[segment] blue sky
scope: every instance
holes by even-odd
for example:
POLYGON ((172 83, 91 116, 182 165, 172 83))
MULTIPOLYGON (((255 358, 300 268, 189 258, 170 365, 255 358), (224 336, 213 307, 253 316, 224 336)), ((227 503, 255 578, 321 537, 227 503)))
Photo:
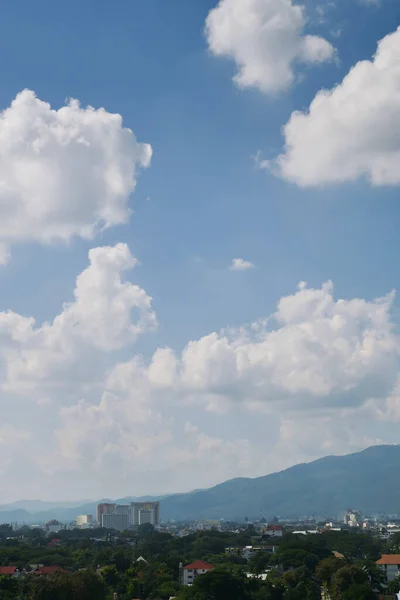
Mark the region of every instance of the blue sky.
MULTIPOLYGON (((59 366, 40 376, 42 365, 34 337, 15 348, 15 331, 4 345, 2 371, 3 441, 9 462, 0 476, 6 479, 27 455, 32 456, 32 482, 12 481, 4 500, 38 496, 48 481, 61 481, 60 498, 181 490, 209 485, 236 475, 257 475, 332 452, 343 453, 377 442, 396 443, 397 396, 398 342, 398 300, 394 299, 382 323, 373 300, 399 287, 398 256, 399 181, 375 181, 370 177, 372 158, 366 158, 359 175, 345 178, 328 174, 330 141, 321 124, 319 140, 308 138, 313 114, 305 122, 287 173, 259 167, 260 160, 273 160, 284 151, 284 127, 294 111, 305 111, 321 88, 333 89, 360 60, 371 60, 379 41, 396 30, 400 16, 397 0, 368 3, 356 0, 306 1, 303 27, 295 34, 320 36, 336 50, 319 62, 315 55, 303 65, 298 55, 292 63, 293 81, 285 88, 266 92, 261 85, 236 85, 232 80, 239 67, 234 58, 236 33, 225 56, 217 56, 203 28, 212 9, 227 10, 236 3, 262 10, 276 0, 171 0, 70 2, 67 7, 48 1, 15 0, 2 6, 0 24, 0 111, 8 108, 18 93, 27 88, 57 112, 68 98, 123 116, 123 126, 132 130, 140 143, 150 143, 154 153, 149 168, 137 170, 137 189, 126 197, 133 212, 128 223, 112 226, 87 240, 72 230, 66 243, 57 239, 44 242, 47 220, 34 236, 22 235, 11 246, 11 260, 0 269, 0 309, 36 319, 36 328, 60 314, 65 302, 73 302, 76 277, 87 268, 89 249, 125 243, 141 264, 122 275, 150 295, 158 324, 131 338, 102 349, 98 372, 89 368, 81 387, 72 385, 77 376, 77 365, 66 358, 62 377, 59 366), (364 299, 369 308, 361 316, 348 309, 349 337, 342 337, 353 349, 338 359, 338 371, 352 372, 349 381, 324 380, 324 352, 315 349, 311 365, 302 362, 310 344, 322 344, 319 324, 296 360, 284 355, 272 373, 268 367, 250 386, 251 375, 224 378, 224 356, 208 348, 195 359, 202 363, 191 384, 181 353, 190 341, 196 344, 208 334, 233 327, 233 348, 241 346, 239 327, 272 316, 281 297, 301 302, 304 296, 293 296, 301 280, 314 292, 330 279, 335 287, 322 293, 331 299, 364 299), (169 347, 175 354, 180 378, 154 393, 132 374, 132 358, 140 355, 147 369, 157 349, 169 347), (126 424, 123 414, 151 410, 146 437, 166 435, 165 446, 129 445, 128 439, 138 437, 138 423, 126 424), (104 398, 111 388, 108 379, 121 363, 129 371, 130 382, 118 407, 110 408, 104 398), (354 356, 374 329, 374 349, 385 340, 385 348, 376 352, 367 366, 363 354, 356 369, 354 356), (301 184, 298 163, 308 156, 304 173, 314 163, 326 179, 301 184), (132 470, 123 484, 114 473, 116 463, 127 473, 123 457, 131 456, 132 470), (29 384, 21 385, 27 373, 17 369, 15 380, 10 376, 10 365, 30 362, 29 384), (250 261, 255 267, 237 271, 229 268, 234 257, 250 261), (222 456, 215 469, 205 468, 215 451, 222 456), (293 426, 302 414, 306 441, 293 426), (199 481, 186 475, 190 466, 199 465, 199 481), (314 368, 318 371, 318 383, 304 383, 314 368), (130 385, 142 389, 139 399, 129 397, 130 385), (159 451, 168 455, 165 465, 158 465, 159 451), (88 445, 92 438, 101 437, 102 447, 88 445), (346 435, 340 430, 343 417, 350 426, 346 435), (21 440, 17 450, 8 441, 11 436, 21 440), (328 427, 328 446, 319 434, 328 427), (147 473, 134 466, 138 463, 147 464, 147 473), (297 366, 284 372, 291 359, 297 366), (256 465, 260 450, 266 458, 256 465), (84 478, 89 467, 94 477, 84 478)), ((354 149, 352 140, 340 139, 347 164, 364 149, 354 149)), ((82 367, 93 358, 88 342, 74 350, 82 367)), ((288 336, 295 324, 268 321, 264 335, 276 328, 288 336)), ((367 114, 360 131, 380 129, 376 117, 367 114)), ((395 130, 387 161, 400 149, 399 137, 395 130)), ((66 204, 71 196, 68 176, 63 182, 66 204)), ((9 183, 0 166, 0 211, 2 186, 9 183)), ((279 56, 286 41, 277 37, 275 50, 279 56)), ((262 359, 270 360, 275 341, 269 338, 268 352, 262 359)), ((360 102, 375 96, 359 88, 360 102)), ((400 114, 390 105, 396 130, 400 114)), ((370 140, 372 157, 378 156, 375 139, 370 140)), ((90 335, 103 327, 106 311, 90 335)), ((337 304, 323 318, 334 319, 337 304)), ((76 326, 81 327, 87 313, 81 313, 76 326)), ((61 158, 56 169, 65 168, 61 158)))

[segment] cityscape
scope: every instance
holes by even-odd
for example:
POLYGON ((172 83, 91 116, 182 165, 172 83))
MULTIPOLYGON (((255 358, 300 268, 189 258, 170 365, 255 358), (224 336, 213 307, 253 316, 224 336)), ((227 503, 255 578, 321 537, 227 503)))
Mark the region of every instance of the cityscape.
POLYGON ((99 502, 95 515, 87 514, 77 515, 74 522, 63 523, 54 519, 42 524, 29 525, 18 523, 0 525, 0 557, 10 556, 6 563, 0 568, 0 597, 5 599, 22 589, 35 591, 36 582, 45 581, 54 594, 69 581, 72 592, 74 585, 86 590, 87 598, 154 598, 166 599, 193 597, 184 590, 215 590, 218 598, 230 592, 236 598, 249 598, 256 592, 266 598, 320 598, 326 600, 340 598, 392 598, 400 596, 400 515, 364 515, 356 508, 347 509, 340 519, 306 516, 291 520, 275 516, 270 523, 265 519, 234 522, 223 519, 187 522, 162 521, 162 501, 141 501, 122 505, 110 502, 99 502))
POLYGON ((2 0, 0 10, 0 600, 400 600, 400 0, 2 0))

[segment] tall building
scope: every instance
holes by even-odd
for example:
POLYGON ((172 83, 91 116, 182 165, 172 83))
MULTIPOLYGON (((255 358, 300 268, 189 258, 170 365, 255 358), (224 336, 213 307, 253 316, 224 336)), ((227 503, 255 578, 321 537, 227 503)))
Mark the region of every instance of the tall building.
POLYGON ((150 510, 140 509, 139 512, 139 525, 141 525, 147 523, 154 525, 155 525, 155 512, 154 510, 150 510))
POLYGON ((107 514, 111 514, 115 511, 116 505, 117 504, 109 503, 102 503, 98 505, 97 506, 97 520, 99 523, 101 527, 102 523, 102 516, 107 514))
POLYGON ((140 525, 144 523, 150 523, 156 526, 160 524, 160 502, 131 502, 131 524, 135 526, 140 525))
POLYGON ((130 523, 131 505, 104 504, 98 506, 98 515, 101 519, 100 523, 102 527, 124 531, 129 528, 130 523))
POLYGON ((131 509, 130 505, 115 505, 115 510, 113 511, 117 514, 125 514, 129 515, 131 509))
POLYGON ((114 529, 120 531, 126 531, 129 526, 129 513, 121 513, 115 512, 111 514, 102 514, 102 527, 109 529, 114 529))

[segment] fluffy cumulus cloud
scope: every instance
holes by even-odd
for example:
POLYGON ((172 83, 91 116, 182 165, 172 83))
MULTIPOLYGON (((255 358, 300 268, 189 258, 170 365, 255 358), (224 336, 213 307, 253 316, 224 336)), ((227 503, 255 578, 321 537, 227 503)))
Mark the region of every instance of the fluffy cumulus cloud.
POLYGON ((292 84, 295 78, 295 67, 297 63, 317 64, 332 59, 335 50, 328 41, 318 35, 308 35, 304 33, 306 19, 304 7, 293 3, 292 0, 220 0, 217 6, 208 13, 205 30, 209 47, 213 55, 232 58, 236 63, 238 71, 234 78, 235 83, 241 88, 254 87, 266 93, 273 94, 286 89, 292 84))
POLYGON ((394 384, 398 360, 399 344, 390 316, 393 295, 368 302, 360 299, 346 300, 334 300, 332 286, 329 281, 319 289, 309 289, 302 282, 297 292, 280 300, 275 314, 269 318, 228 334, 213 333, 187 345, 174 368, 184 391, 217 394, 244 402, 266 404, 273 410, 303 410, 308 407, 312 409, 363 403, 368 394, 386 395, 394 384))
MULTIPOLYGON (((75 495, 79 485, 79 494, 101 496, 113 494, 160 492, 206 486, 237 475, 258 475, 332 452, 351 451, 381 441, 362 430, 363 419, 399 419, 398 399, 399 339, 391 317, 393 294, 373 300, 335 298, 330 281, 315 290, 302 282, 294 294, 280 298, 274 314, 238 329, 211 333, 188 343, 179 353, 169 348, 158 348, 150 359, 137 354, 121 360, 118 353, 134 342, 139 334, 155 328, 155 318, 149 297, 132 283, 122 280, 122 273, 136 264, 126 245, 92 249, 88 268, 78 276, 73 299, 52 322, 38 327, 33 320, 10 312, 0 315, 1 349, 1 397, 3 420, 0 430, 0 445, 7 446, 7 458, 0 472, 0 479, 9 480, 24 456, 29 456, 30 469, 41 484, 50 477, 60 485, 60 494, 75 495), (102 362, 104 355, 111 359, 106 365, 102 362), (19 444, 7 443, 13 437, 19 444)), ((23 481, 13 483, 22 495, 28 492, 23 481)))
POLYGON ((278 157, 273 166, 282 177, 301 186, 314 186, 354 180, 364 176, 374 185, 400 185, 400 180, 400 28, 379 42, 374 59, 357 62, 340 84, 331 90, 320 90, 306 112, 294 111, 284 128, 285 146, 284 152, 278 157))
POLYGON ((229 268, 230 270, 235 271, 241 271, 250 270, 254 268, 256 266, 252 263, 242 258, 234 258, 229 268))
POLYGON ((156 317, 151 305, 151 299, 142 288, 129 282, 124 282, 121 277, 123 272, 134 268, 136 261, 125 244, 118 244, 113 247, 98 247, 89 251, 90 265, 77 277, 73 301, 64 305, 62 311, 52 321, 37 325, 33 317, 26 317, 10 311, 0 313, 0 355, 2 359, 2 376, 1 387, 3 391, 35 394, 39 403, 43 405, 43 401, 50 390, 59 389, 61 385, 76 385, 76 380, 89 380, 97 372, 99 356, 124 347, 136 341, 137 337, 145 331, 154 330, 157 324, 156 317))
POLYGON ((128 200, 135 187, 137 168, 149 166, 152 152, 150 145, 138 143, 132 130, 123 127, 121 115, 108 113, 105 109, 82 108, 77 100, 70 100, 67 105, 56 111, 47 103, 37 98, 33 91, 24 90, 14 99, 9 108, 0 113, 0 209, 2 217, 0 224, 0 262, 8 262, 12 244, 28 241, 47 243, 70 240, 74 235, 91 240, 99 230, 127 222, 129 215, 128 200))
POLYGON ((57 431, 56 469, 87 470, 90 464, 94 473, 107 473, 117 481, 127 476, 151 486, 154 476, 172 491, 185 481, 185 486, 205 485, 233 475, 260 474, 259 470, 285 467, 300 460, 310 460, 325 453, 351 451, 381 441, 365 434, 359 427, 359 418, 373 397, 386 402, 396 384, 399 355, 399 341, 391 320, 392 295, 372 301, 334 299, 332 283, 325 284, 319 289, 307 288, 303 282, 296 293, 280 299, 276 312, 267 319, 228 333, 213 333, 189 343, 179 355, 170 349, 158 349, 149 363, 138 357, 116 366, 109 375, 100 401, 81 401, 61 411, 61 425, 57 431), (268 451, 268 462, 255 459, 264 448, 265 440, 229 433, 230 426, 241 422, 246 414, 259 421, 278 424, 279 435, 268 451), (197 423, 208 410, 211 421, 220 419, 226 434, 221 437, 203 430, 197 423), (205 466, 212 465, 215 452, 220 457, 211 479, 205 466))
POLYGON ((105 390, 98 404, 81 401, 75 405, 61 410, 61 426, 56 432, 59 456, 55 455, 55 471, 67 468, 73 471, 92 471, 93 479, 103 479, 106 473, 106 484, 118 488, 125 479, 134 485, 144 486, 155 491, 154 485, 173 491, 182 486, 185 480, 192 485, 205 485, 218 482, 225 477, 240 472, 245 473, 250 466, 248 441, 239 438, 231 441, 202 432, 199 427, 185 420, 185 415, 170 416, 171 404, 174 400, 172 392, 162 398, 153 387, 147 375, 146 368, 138 358, 116 366, 106 381, 105 390), (219 465, 215 465, 216 453, 219 457, 219 465), (210 479, 209 469, 214 470, 210 479))

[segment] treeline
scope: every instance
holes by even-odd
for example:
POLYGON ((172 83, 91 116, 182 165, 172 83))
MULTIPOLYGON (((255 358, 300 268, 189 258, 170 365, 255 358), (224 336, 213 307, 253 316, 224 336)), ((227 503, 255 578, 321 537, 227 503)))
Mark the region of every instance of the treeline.
POLYGON ((68 572, 44 577, 35 575, 13 578, 6 576, 0 577, 0 600, 110 600, 116 591, 119 600, 131 600, 136 597, 145 600, 168 600, 172 595, 181 600, 319 600, 324 589, 332 600, 374 600, 385 592, 392 593, 399 587, 395 581, 388 589, 382 573, 374 563, 384 551, 395 550, 400 540, 394 537, 389 547, 372 535, 350 531, 330 532, 307 536, 287 534, 280 540, 256 537, 251 526, 238 533, 214 531, 198 532, 181 538, 167 533, 158 532, 148 525, 142 527, 135 533, 112 534, 105 530, 84 530, 62 531, 47 537, 39 530, 24 530, 24 539, 3 535, 10 531, 0 527, 0 564, 17 566, 21 570, 29 570, 31 564, 57 565, 68 572), (179 563, 188 563, 197 559, 213 563, 216 567, 213 571, 196 578, 193 587, 185 588, 179 583, 179 563), (225 547, 242 547, 252 545, 274 544, 278 546, 276 553, 259 552, 248 562, 237 553, 225 553, 225 547), (62 541, 58 547, 47 546, 55 536, 62 541))

